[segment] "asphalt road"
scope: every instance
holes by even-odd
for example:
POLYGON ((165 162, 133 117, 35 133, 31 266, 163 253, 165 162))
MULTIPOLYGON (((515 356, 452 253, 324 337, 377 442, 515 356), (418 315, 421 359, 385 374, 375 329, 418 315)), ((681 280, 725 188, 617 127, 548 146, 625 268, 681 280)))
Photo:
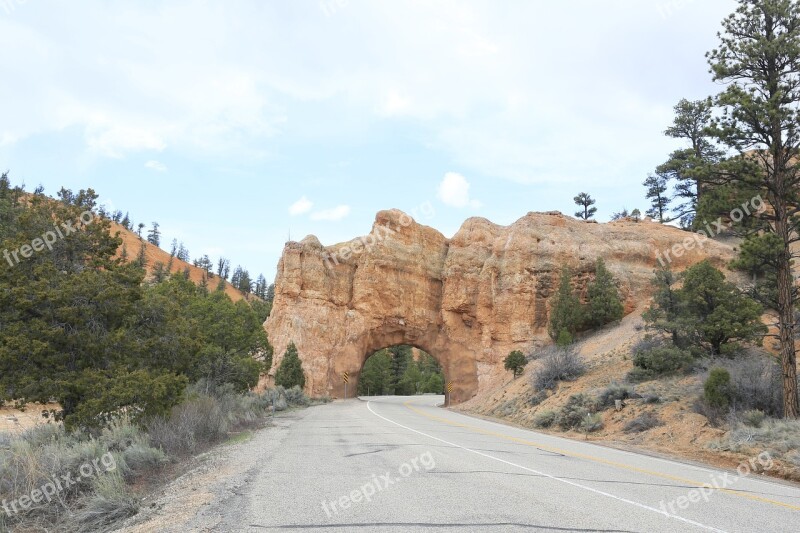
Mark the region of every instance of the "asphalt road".
MULTIPOLYGON (((268 455, 252 475, 226 527, 238 531, 361 531, 368 532, 443 531, 570 531, 643 532, 708 531, 797 532, 800 527, 800 487, 771 481, 756 474, 748 475, 685 464, 523 430, 458 414, 436 407, 443 402, 442 396, 361 398, 312 408, 289 429, 279 449, 268 455), (699 489, 705 484, 717 485, 718 489, 699 489)), ((767 455, 752 460, 768 465, 767 455)))

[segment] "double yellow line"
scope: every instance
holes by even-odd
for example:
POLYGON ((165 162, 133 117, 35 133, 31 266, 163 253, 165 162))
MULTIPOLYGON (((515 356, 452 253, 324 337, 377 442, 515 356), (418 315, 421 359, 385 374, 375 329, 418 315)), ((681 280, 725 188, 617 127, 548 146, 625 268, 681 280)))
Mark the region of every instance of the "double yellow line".
POLYGON ((800 511, 800 506, 790 504, 740 491, 715 487, 708 483, 703 483, 659 472, 652 471, 584 454, 571 452, 505 434, 483 429, 478 427, 451 421, 444 418, 427 413, 413 406, 411 401, 407 401, 403 405, 413 412, 428 419, 440 422, 451 426, 469 430, 478 433, 537 448, 541 450, 590 461, 631 471, 691 485, 697 488, 711 489, 736 496, 793 510, 800 511))

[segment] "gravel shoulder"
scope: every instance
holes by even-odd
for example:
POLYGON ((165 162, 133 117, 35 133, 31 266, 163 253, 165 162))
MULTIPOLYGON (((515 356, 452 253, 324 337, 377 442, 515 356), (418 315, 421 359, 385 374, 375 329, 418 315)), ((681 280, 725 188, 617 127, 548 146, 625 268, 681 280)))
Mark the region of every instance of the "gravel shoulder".
POLYGON ((142 507, 139 513, 118 526, 115 531, 130 533, 205 531, 225 531, 224 523, 229 516, 241 507, 237 501, 267 457, 271 457, 281 445, 293 425, 307 416, 316 406, 303 409, 277 413, 271 425, 257 431, 247 440, 230 444, 222 444, 192 459, 185 473, 148 496, 141 503, 142 507))

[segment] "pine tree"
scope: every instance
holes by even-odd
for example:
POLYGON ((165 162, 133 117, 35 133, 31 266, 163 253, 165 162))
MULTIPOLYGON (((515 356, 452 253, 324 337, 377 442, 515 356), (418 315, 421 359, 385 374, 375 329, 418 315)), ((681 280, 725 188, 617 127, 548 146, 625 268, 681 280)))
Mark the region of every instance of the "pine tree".
POLYGON ((185 247, 183 242, 181 242, 178 247, 176 256, 180 261, 188 262, 190 258, 190 254, 187 248, 185 247))
POLYGON ((305 385, 305 376, 302 368, 302 364, 295 345, 292 341, 287 348, 275 376, 275 384, 288 389, 298 385, 302 389, 305 385))
POLYGON ((597 208, 593 206, 596 202, 589 194, 582 192, 573 198, 576 205, 580 206, 582 210, 575 213, 575 216, 584 220, 588 220, 593 217, 597 210, 597 208))
POLYGON ((674 107, 675 117, 673 124, 664 132, 667 136, 686 141, 690 147, 673 151, 667 161, 656 168, 656 174, 664 177, 667 181, 675 180, 675 198, 681 202, 673 219, 680 219, 682 227, 692 227, 703 189, 702 182, 708 178, 707 169, 720 160, 723 154, 714 144, 710 134, 712 123, 712 100, 708 99, 692 101, 683 99, 674 107))
POLYGON ((143 269, 147 266, 146 251, 146 245, 142 242, 139 250, 135 264, 139 267, 143 269))
POLYGON ((504 361, 504 368, 512 372, 514 378, 516 378, 524 372, 524 369, 527 364, 527 360, 522 352, 518 350, 514 350, 508 354, 504 361))
POLYGON ((669 221, 668 216, 668 212, 670 200, 666 194, 668 189, 667 180, 662 174, 649 175, 643 184, 647 189, 646 198, 650 200, 651 205, 646 211, 646 215, 661 223, 669 221))
POLYGON ((230 261, 224 257, 220 257, 217 264, 217 273, 220 278, 227 280, 229 275, 230 261))
POLYGON ((142 230, 145 228, 145 224, 140 222, 137 227, 137 234, 141 239, 142 235, 142 230))
POLYGON ((234 270, 230 280, 231 284, 234 288, 239 289, 242 278, 244 272, 241 266, 239 264, 234 270))
POLYGON ((583 315, 580 301, 573 291, 571 283, 572 277, 572 272, 567 266, 562 269, 558 290, 554 296, 550 310, 550 318, 548 332, 550 336, 553 340, 557 340, 562 331, 566 331, 573 338, 581 326, 583 319, 583 315))
POLYGON ((240 279, 239 280, 238 289, 245 294, 250 294, 252 290, 252 281, 249 274, 248 270, 242 270, 240 279))
POLYGON ((783 379, 784 417, 800 418, 795 340, 797 327, 796 308, 800 298, 793 277, 794 244, 800 240, 797 214, 800 210, 800 128, 800 87, 797 82, 800 69, 800 3, 785 0, 740 0, 737 11, 724 20, 718 48, 707 54, 714 81, 726 84, 726 89, 714 100, 719 111, 713 133, 723 146, 738 153, 711 176, 700 176, 699 180, 715 185, 721 182, 733 190, 764 193, 766 209, 750 218, 750 239, 777 237, 775 253, 763 259, 772 263, 775 278, 778 337, 783 379))
POLYGON ((160 246, 161 234, 159 230, 159 224, 153 221, 151 230, 148 233, 147 238, 148 242, 156 246, 160 246))
POLYGON ((594 281, 590 283, 587 290, 588 298, 587 308, 585 312, 586 324, 591 327, 598 327, 621 320, 624 314, 624 309, 613 277, 606 267, 603 258, 597 258, 594 281))

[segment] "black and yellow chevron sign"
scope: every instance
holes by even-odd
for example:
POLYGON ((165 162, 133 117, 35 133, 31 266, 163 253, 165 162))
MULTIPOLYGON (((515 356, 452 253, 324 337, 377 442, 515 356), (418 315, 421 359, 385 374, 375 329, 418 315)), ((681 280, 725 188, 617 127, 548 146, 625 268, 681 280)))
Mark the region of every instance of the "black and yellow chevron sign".
POLYGON ((451 380, 447 385, 447 389, 448 393, 452 393, 453 387, 453 383, 451 380))
POLYGON ((349 374, 346 372, 345 371, 342 375, 344 383, 349 383, 349 374))

